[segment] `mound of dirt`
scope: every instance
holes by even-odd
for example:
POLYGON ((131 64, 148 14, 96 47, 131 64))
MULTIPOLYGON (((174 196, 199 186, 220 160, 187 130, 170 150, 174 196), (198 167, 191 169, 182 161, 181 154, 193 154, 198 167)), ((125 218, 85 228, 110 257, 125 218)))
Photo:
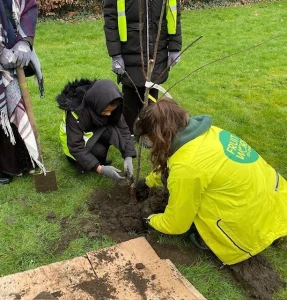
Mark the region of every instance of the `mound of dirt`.
POLYGON ((132 201, 130 195, 130 187, 125 185, 120 185, 111 190, 97 190, 91 195, 87 202, 89 210, 100 216, 100 227, 99 231, 102 235, 106 235, 110 236, 117 241, 124 241, 130 239, 133 234, 137 236, 146 234, 147 230, 147 226, 142 217, 142 212, 144 211, 150 214, 163 212, 167 204, 168 197, 165 191, 161 190, 152 190, 148 197, 145 201, 141 202, 132 201))
POLYGON ((268 261, 261 255, 257 255, 247 260, 237 264, 229 266, 234 276, 249 292, 251 297, 256 299, 267 300, 272 299, 272 294, 280 289, 284 285, 278 273, 274 269, 271 263, 268 261))
MULTIPOLYGON (((202 250, 198 250, 192 247, 186 248, 163 244, 158 243, 156 235, 151 227, 148 229, 142 218, 142 212, 145 211, 149 213, 162 213, 167 205, 168 195, 164 190, 153 190, 148 194, 148 198, 142 202, 138 202, 131 200, 130 187, 125 185, 116 185, 113 189, 107 190, 98 190, 91 194, 87 202, 88 207, 91 212, 99 216, 99 235, 107 235, 119 242, 128 240, 132 238, 144 235, 157 253, 163 259, 167 258, 177 264, 184 265, 191 265, 195 263, 202 250)), ((282 281, 279 275, 268 261, 261 254, 245 261, 232 266, 227 266, 228 272, 231 272, 236 280, 242 284, 251 298, 267 300, 272 298, 272 294, 282 287, 282 281)), ((219 264, 218 260, 211 251, 209 253, 211 258, 216 260, 215 263, 219 264)))

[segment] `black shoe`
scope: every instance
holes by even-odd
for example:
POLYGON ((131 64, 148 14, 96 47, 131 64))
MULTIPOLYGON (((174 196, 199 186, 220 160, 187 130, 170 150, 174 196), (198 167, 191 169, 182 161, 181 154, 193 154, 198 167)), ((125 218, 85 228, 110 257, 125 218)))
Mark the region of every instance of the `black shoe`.
POLYGON ((209 248, 203 240, 198 233, 190 233, 189 236, 189 238, 193 244, 197 247, 202 250, 209 250, 209 248))
POLYGON ((12 180, 13 177, 11 175, 4 173, 0 171, 0 184, 9 184, 12 180))

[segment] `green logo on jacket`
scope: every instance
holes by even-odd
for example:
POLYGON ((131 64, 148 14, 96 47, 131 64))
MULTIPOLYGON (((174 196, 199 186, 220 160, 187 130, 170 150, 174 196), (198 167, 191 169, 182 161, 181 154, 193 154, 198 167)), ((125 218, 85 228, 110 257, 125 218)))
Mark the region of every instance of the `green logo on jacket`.
POLYGON ((232 160, 239 163, 252 163, 256 161, 259 157, 258 153, 254 150, 244 141, 234 134, 231 133, 227 131, 224 130, 219 133, 219 138, 224 150, 225 155, 231 159, 232 160))

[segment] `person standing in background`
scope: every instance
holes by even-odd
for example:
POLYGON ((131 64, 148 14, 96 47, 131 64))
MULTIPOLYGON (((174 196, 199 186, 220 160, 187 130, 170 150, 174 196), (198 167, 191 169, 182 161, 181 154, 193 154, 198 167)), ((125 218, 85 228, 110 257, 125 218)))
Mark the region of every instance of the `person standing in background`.
MULTIPOLYGON (((140 1, 126 0, 104 0, 104 28, 107 48, 109 55, 112 59, 112 70, 118 75, 118 79, 122 84, 122 88, 124 103, 123 115, 133 135, 133 125, 143 105, 146 78, 142 71, 147 72, 147 61, 155 56, 155 48, 158 29, 162 6, 166 3, 157 50, 155 66, 151 78, 151 82, 159 84, 163 83, 167 80, 169 70, 167 70, 161 75, 168 65, 173 66, 180 60, 180 54, 182 43, 180 15, 180 0, 168 0, 165 2, 162 0, 144 0, 140 1), (142 64, 140 37, 142 37, 143 65, 142 64)), ((159 97, 157 89, 150 89, 150 95, 155 98, 159 97)))
POLYGON ((16 73, 16 67, 24 68, 26 76, 36 75, 38 80, 41 95, 43 95, 43 79, 40 64, 36 55, 33 49, 33 44, 38 13, 36 0, 0 0, 0 106, 0 184, 7 184, 11 182, 13 176, 21 174, 25 171, 30 171, 35 168, 35 164, 42 168, 43 167, 38 159, 39 153, 36 144, 36 140, 26 113, 16 73))

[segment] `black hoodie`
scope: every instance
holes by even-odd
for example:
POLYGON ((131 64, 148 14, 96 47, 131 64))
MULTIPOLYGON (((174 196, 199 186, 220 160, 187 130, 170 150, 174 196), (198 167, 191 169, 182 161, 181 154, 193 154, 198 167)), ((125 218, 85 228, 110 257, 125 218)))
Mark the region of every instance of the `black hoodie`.
POLYGON ((60 108, 66 110, 66 121, 67 143, 70 153, 83 168, 88 171, 97 167, 99 163, 95 156, 89 151, 97 141, 100 136, 98 133, 106 129, 111 133, 111 137, 109 143, 119 149, 123 158, 128 157, 135 157, 136 153, 130 132, 122 114, 122 96, 116 84, 109 80, 102 80, 90 81, 83 80, 68 84, 57 98, 58 103, 60 108), (113 99, 119 99, 121 103, 109 116, 101 116, 101 114, 113 99), (90 139, 86 145, 83 138, 83 132, 93 132, 97 139, 90 139), (71 114, 72 110, 78 115, 78 120, 71 114))

